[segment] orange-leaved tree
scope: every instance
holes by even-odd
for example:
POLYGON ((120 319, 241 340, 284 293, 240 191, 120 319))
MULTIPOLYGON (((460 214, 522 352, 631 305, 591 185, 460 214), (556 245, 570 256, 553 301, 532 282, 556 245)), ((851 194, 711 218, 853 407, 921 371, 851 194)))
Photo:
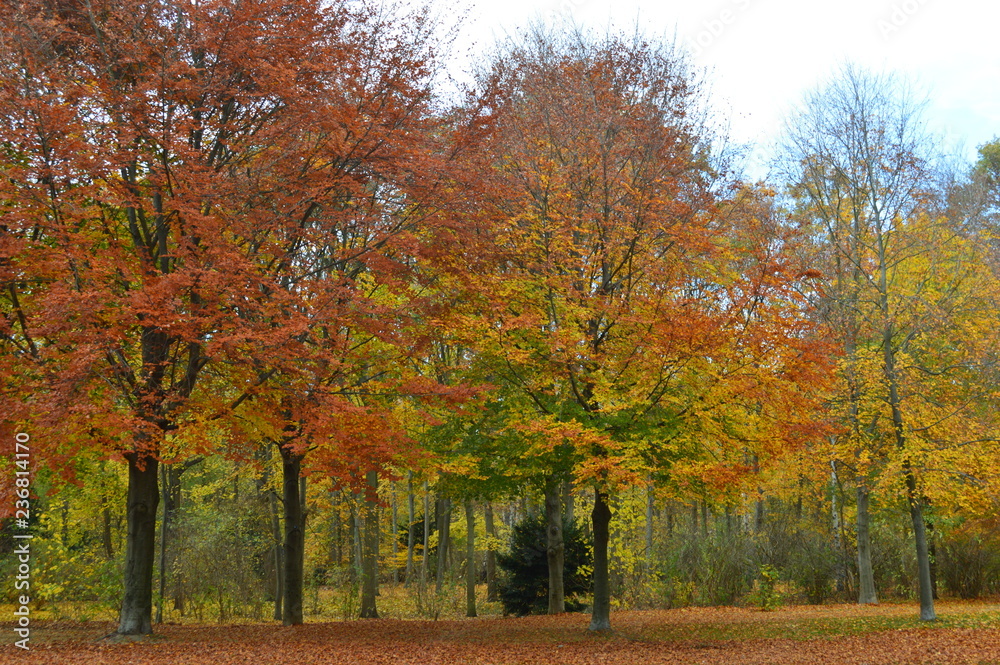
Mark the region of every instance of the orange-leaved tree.
MULTIPOLYGON (((479 181, 473 188, 482 205, 465 215, 477 232, 468 238, 462 264, 478 268, 466 281, 470 305, 481 318, 468 317, 480 362, 490 364, 489 376, 526 395, 534 409, 521 429, 537 444, 534 453, 573 467, 576 482, 594 487, 594 598, 591 630, 610 629, 608 554, 611 493, 619 486, 645 479, 652 469, 664 471, 679 460, 712 456, 708 448, 745 447, 748 426, 807 400, 806 386, 821 378, 823 360, 808 341, 804 302, 794 285, 812 275, 795 269, 784 254, 786 229, 771 212, 767 193, 738 189, 729 200, 718 194, 726 183, 713 163, 698 87, 682 54, 668 44, 612 35, 596 38, 576 32, 561 38, 540 29, 501 50, 481 79, 481 93, 466 109, 477 118, 481 150, 466 156, 479 181)), ((780 440, 797 429, 772 428, 780 440)), ((560 549, 553 536, 551 513, 549 549, 560 549)))
MULTIPOLYGON (((1 12, 9 31, 1 40, 0 106, 7 121, 0 130, 4 156, 0 201, 4 219, 2 250, 4 372, 15 379, 17 392, 4 393, 6 425, 30 426, 40 433, 39 458, 56 468, 69 468, 74 451, 91 447, 126 460, 129 470, 125 590, 118 633, 149 633, 158 466, 161 451, 186 442, 188 455, 244 425, 239 414, 278 377, 300 382, 311 373, 331 385, 345 343, 339 316, 350 310, 349 322, 378 313, 352 279, 365 270, 394 271, 381 248, 410 218, 387 214, 385 202, 400 201, 398 186, 381 187, 378 172, 408 183, 422 164, 408 148, 409 118, 423 114, 429 71, 419 48, 402 53, 378 40, 377 10, 356 3, 129 0, 112 2, 6 4, 1 12)), ((292 397, 288 407, 294 415, 302 401, 292 397)))

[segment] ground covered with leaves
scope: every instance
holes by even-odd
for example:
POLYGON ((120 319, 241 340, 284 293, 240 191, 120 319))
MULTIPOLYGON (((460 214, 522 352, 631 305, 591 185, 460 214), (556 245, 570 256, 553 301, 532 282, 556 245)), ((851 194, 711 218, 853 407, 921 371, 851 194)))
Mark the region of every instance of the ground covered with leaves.
MULTIPOLYGON (((703 663, 748 664, 831 663, 865 664, 922 663, 1000 663, 1000 604, 941 603, 938 622, 919 623, 916 608, 910 605, 785 607, 769 613, 747 608, 697 608, 613 613, 614 632, 603 636, 587 633, 588 616, 580 614, 500 619, 495 618, 439 621, 386 620, 316 623, 287 628, 271 624, 158 626, 156 635, 136 642, 113 642, 100 639, 112 631, 115 624, 102 622, 46 622, 33 626, 30 652, 15 649, 9 636, 0 655, 0 663, 74 664, 85 663, 172 665, 207 663, 218 665, 245 663, 344 664, 499 665, 703 663)), ((12 636, 12 625, 7 622, 2 632, 12 636)))

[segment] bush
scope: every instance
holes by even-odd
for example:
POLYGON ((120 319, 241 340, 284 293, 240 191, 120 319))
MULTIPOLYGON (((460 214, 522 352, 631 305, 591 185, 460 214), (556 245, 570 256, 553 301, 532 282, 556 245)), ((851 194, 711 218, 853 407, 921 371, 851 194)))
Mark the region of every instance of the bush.
POLYGON ((939 549, 939 562, 938 569, 941 577, 950 592, 964 599, 979 598, 990 593, 995 593, 996 581, 1000 575, 1000 559, 995 550, 979 536, 974 534, 957 533, 951 536, 939 549))
MULTIPOLYGON (((544 614, 548 607, 548 570, 545 517, 529 517, 513 527, 509 553, 498 555, 497 562, 502 572, 498 584, 498 594, 505 614, 520 616, 531 614, 544 614)), ((564 572, 564 590, 567 611, 580 611, 586 606, 574 596, 590 593, 591 588, 590 555, 581 531, 575 523, 563 523, 563 534, 565 551, 564 572)))

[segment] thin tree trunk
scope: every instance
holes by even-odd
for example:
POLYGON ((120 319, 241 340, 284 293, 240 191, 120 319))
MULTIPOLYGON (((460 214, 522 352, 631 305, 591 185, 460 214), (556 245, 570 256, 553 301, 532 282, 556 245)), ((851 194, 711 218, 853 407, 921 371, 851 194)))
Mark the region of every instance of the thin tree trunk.
POLYGON ((443 590, 444 577, 447 567, 447 562, 448 548, 450 533, 450 512, 449 507, 450 499, 444 498, 438 498, 437 505, 438 543, 435 588, 436 593, 440 594, 443 590))
POLYGON ((408 517, 407 554, 405 576, 405 581, 406 587, 410 585, 413 573, 414 567, 415 529, 415 496, 413 488, 413 474, 410 470, 408 473, 408 483, 407 487, 408 491, 407 502, 408 517))
POLYGON ((498 594, 496 578, 496 555, 492 548, 492 543, 496 536, 493 507, 491 502, 486 502, 484 511, 485 531, 487 536, 490 540, 491 546, 486 552, 487 602, 496 602, 498 599, 498 594))
POLYGON ((426 479, 424 482, 424 541, 423 556, 420 557, 420 582, 421 588, 425 587, 427 583, 427 558, 430 554, 431 536, 431 494, 428 490, 426 479))
POLYGON ((467 549, 466 553, 467 557, 466 582, 466 599, 467 603, 466 614, 467 617, 477 617, 476 604, 476 579, 477 575, 476 571, 475 552, 475 525, 474 502, 468 499, 465 502, 465 506, 467 533, 467 549))
POLYGON ((598 490, 595 494, 595 501, 592 514, 594 552, 594 566, 593 570, 594 596, 592 615, 589 630, 594 631, 610 631, 610 594, 608 553, 609 537, 609 528, 611 513, 608 501, 608 496, 605 492, 598 490))
POLYGON ((857 502, 857 548, 859 583, 859 604, 877 604, 878 600, 874 583, 871 553, 870 532, 869 491, 864 485, 863 481, 859 479, 856 490, 857 502))
POLYGON ((563 493, 563 498, 565 521, 568 524, 572 525, 575 519, 575 500, 573 490, 573 484, 567 480, 562 483, 563 493))
POLYGON ((450 531, 452 519, 453 507, 453 503, 450 498, 446 498, 444 502, 444 516, 442 540, 443 540, 443 548, 442 557, 445 566, 444 571, 446 575, 453 576, 453 563, 452 559, 453 555, 450 538, 450 531))
POLYGON ((137 453, 128 453, 126 457, 128 465, 127 521, 128 527, 127 534, 124 575, 124 594, 117 633, 123 635, 152 634, 152 577, 155 560, 155 545, 156 513, 159 501, 158 481, 157 477, 158 463, 156 458, 141 456, 137 453))
POLYGON ((392 541, 392 579, 394 584, 399 584, 398 557, 399 552, 398 523, 398 505, 395 484, 390 485, 391 497, 391 515, 392 523, 391 527, 392 541))
POLYGON ((438 541, 436 557, 435 578, 435 593, 440 594, 443 589, 444 563, 444 511, 443 507, 444 499, 437 497, 435 503, 435 513, 436 529, 438 536, 438 541))
POLYGON ((838 482, 836 470, 836 462, 831 459, 830 495, 831 499, 831 515, 834 546, 837 557, 836 590, 840 592, 844 591, 847 575, 847 558, 841 533, 842 525, 840 519, 840 515, 837 498, 838 482))
POLYGON ((363 519, 364 528, 362 562, 362 592, 360 618, 378 618, 376 599, 378 591, 378 534, 379 526, 377 516, 377 501, 378 477, 376 471, 369 471, 366 475, 367 492, 365 498, 365 509, 363 519))
POLYGON ((342 520, 340 519, 339 498, 339 494, 336 490, 330 489, 329 496, 332 509, 332 518, 330 521, 331 532, 330 530, 331 544, 330 557, 335 566, 340 566, 343 558, 342 553, 343 547, 342 520))
POLYGON ((932 592, 934 600, 939 600, 937 578, 937 570, 935 532, 932 520, 927 520, 926 525, 928 549, 929 556, 930 574, 932 592))
POLYGON ((645 560, 646 576, 651 575, 653 568, 653 527, 655 500, 651 477, 648 481, 646 501, 645 545, 645 560))
POLYGON ((299 625, 303 623, 304 545, 304 524, 300 486, 302 456, 281 448, 283 475, 284 543, 283 563, 284 567, 283 592, 284 590, 282 625, 299 625))
POLYGON ((161 501, 163 506, 162 511, 159 568, 159 594, 155 622, 157 624, 163 624, 163 605, 165 596, 167 572, 166 557, 168 535, 170 531, 170 522, 171 512, 168 508, 169 504, 167 474, 167 464, 162 464, 161 469, 161 501))
POLYGON ((283 616, 284 582, 284 551, 280 517, 278 506, 279 499, 274 491, 269 491, 269 504, 273 545, 273 550, 275 573, 274 605, 273 620, 282 622, 283 616))
POLYGON ((565 613, 564 572, 564 563, 565 547, 563 539, 562 522, 562 504, 560 492, 560 483, 550 478, 545 487, 546 544, 547 548, 548 578, 548 614, 565 613))

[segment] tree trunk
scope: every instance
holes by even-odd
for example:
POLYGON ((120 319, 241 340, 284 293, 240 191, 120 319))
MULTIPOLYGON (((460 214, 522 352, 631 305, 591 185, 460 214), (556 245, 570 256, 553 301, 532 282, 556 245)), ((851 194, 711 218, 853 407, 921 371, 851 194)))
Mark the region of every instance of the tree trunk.
POLYGON ((411 582, 414 568, 415 528, 415 495, 413 489, 413 474, 410 470, 408 473, 408 495, 407 499, 408 519, 407 550, 407 554, 405 576, 405 583, 408 587, 411 582))
POLYGON ((594 631, 610 631, 610 592, 608 559, 609 529, 611 513, 608 503, 608 496, 605 492, 598 490, 595 494, 595 501, 592 514, 594 552, 594 565, 593 572, 594 596, 592 614, 589 630, 594 631))
POLYGON ((837 497, 839 484, 836 471, 836 462, 831 460, 830 494, 831 498, 831 512, 832 530, 834 542, 834 548, 837 555, 836 589, 839 593, 844 591, 847 577, 847 557, 841 533, 842 527, 837 497))
POLYGON ((655 499, 651 477, 647 488, 646 505, 645 544, 645 571, 647 576, 652 575, 653 565, 653 525, 654 517, 655 499))
POLYGON ((476 587, 475 542, 475 523, 474 504, 472 500, 465 500, 465 506, 467 533, 467 543, 466 598, 467 604, 466 617, 477 617, 476 604, 476 597, 475 593, 476 587))
POLYGON ((443 591, 444 576, 447 569, 447 561, 450 532, 450 499, 444 498, 437 501, 438 544, 435 591, 439 594, 443 591))
POLYGON ((168 536, 169 532, 170 513, 168 509, 167 484, 167 464, 162 464, 161 469, 161 501, 163 505, 162 511, 159 568, 159 594, 155 622, 157 624, 163 624, 163 604, 165 595, 167 571, 166 558, 168 536))
POLYGON ((341 565, 343 558, 343 543, 342 522, 340 514, 340 507, 339 492, 331 489, 329 493, 330 502, 332 507, 332 518, 330 522, 331 532, 330 531, 331 543, 330 558, 334 565, 338 567, 341 565))
POLYGON ((127 535, 124 576, 124 594, 117 633, 121 635, 139 635, 152 633, 152 577, 155 560, 155 545, 156 513, 159 502, 158 479, 158 463, 156 458, 141 456, 137 453, 126 454, 128 464, 127 523, 127 535))
POLYGON ((364 528, 361 576, 362 580, 362 592, 360 618, 378 618, 376 599, 378 591, 378 536, 379 526, 377 516, 377 502, 378 476, 376 471, 369 471, 366 475, 367 492, 365 498, 365 507, 363 521, 364 528))
POLYGON ((429 548, 430 532, 430 495, 427 480, 423 484, 424 497, 423 498, 423 544, 421 561, 420 584, 421 589, 424 589, 428 578, 429 548))
POLYGON ((927 520, 926 525, 929 560, 931 585, 932 591, 932 596, 934 600, 939 600, 937 578, 937 568, 936 543, 934 527, 932 520, 927 520))
POLYGON ((283 582, 284 590, 282 625, 299 625, 303 623, 304 545, 304 523, 302 505, 300 495, 301 455, 293 453, 281 447, 283 471, 284 545, 283 559, 284 569, 283 582))
POLYGON ((918 567, 918 574, 920 605, 920 620, 925 621, 931 621, 937 619, 934 607, 933 590, 930 567, 930 562, 922 503, 917 493, 916 480, 908 461, 903 464, 911 517, 914 533, 918 567))
POLYGON ((548 614, 565 613, 564 572, 564 563, 565 547, 563 539, 562 522, 562 504, 560 492, 560 483, 550 478, 545 487, 545 505, 548 576, 548 614))
POLYGON ((874 583, 871 554, 870 535, 869 491, 860 480, 857 486, 857 550, 859 581, 859 604, 877 604, 878 600, 874 583))
POLYGON ((391 495, 391 516, 392 522, 391 526, 392 542, 392 579, 394 584, 398 584, 399 580, 398 561, 399 548, 398 527, 398 504, 394 482, 390 487, 391 495))
POLYGON ((498 598, 498 594, 496 578, 496 555, 492 548, 492 543, 496 536, 494 521, 494 516, 492 503, 486 502, 484 511, 485 531, 491 543, 491 547, 486 552, 487 602, 497 602, 498 598))
POLYGON ((573 484, 567 480, 562 483, 563 493, 563 498, 565 522, 568 524, 572 525, 575 519, 575 500, 573 492, 573 484))
POLYGON ((438 496, 435 501, 435 519, 438 542, 435 563, 435 593, 440 594, 443 589, 444 563, 444 541, 443 537, 444 525, 444 510, 443 506, 444 500, 438 496))
POLYGON ((444 515, 442 539, 443 545, 442 559, 444 562, 444 571, 446 575, 452 575, 453 568, 452 563, 453 552, 452 551, 450 537, 450 530, 452 519, 453 507, 453 503, 450 498, 446 498, 444 502, 444 515))
POLYGON ((283 621, 284 575, 284 551, 280 517, 278 507, 278 497, 274 491, 269 491, 269 504, 273 545, 273 551, 275 571, 274 610, 273 617, 274 621, 283 621))

